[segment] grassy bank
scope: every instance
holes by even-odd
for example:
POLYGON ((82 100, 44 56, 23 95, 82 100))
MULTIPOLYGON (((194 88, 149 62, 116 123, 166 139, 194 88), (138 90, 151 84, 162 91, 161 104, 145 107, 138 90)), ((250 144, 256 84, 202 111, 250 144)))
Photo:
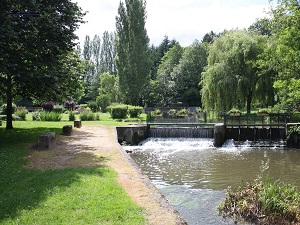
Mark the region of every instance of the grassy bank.
POLYGON ((105 166, 52 170, 37 170, 24 168, 26 161, 24 158, 30 154, 29 147, 31 143, 35 143, 39 135, 46 132, 53 131, 60 135, 63 126, 71 122, 58 122, 14 121, 14 130, 5 130, 5 123, 0 129, 0 224, 144 224, 143 209, 136 205, 119 185, 116 180, 116 173, 111 169, 105 166))

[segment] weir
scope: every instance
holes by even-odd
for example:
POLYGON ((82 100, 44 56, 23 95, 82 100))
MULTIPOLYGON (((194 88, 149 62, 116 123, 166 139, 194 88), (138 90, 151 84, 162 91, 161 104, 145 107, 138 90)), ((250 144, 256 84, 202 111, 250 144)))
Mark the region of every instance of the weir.
POLYGON ((202 120, 197 117, 195 117, 192 123, 190 118, 185 120, 173 118, 171 123, 170 119, 164 120, 163 117, 156 120, 151 119, 147 120, 147 124, 141 125, 134 125, 127 127, 117 127, 117 130, 119 143, 126 143, 130 145, 136 145, 141 141, 149 137, 160 138, 214 138, 214 146, 218 147, 222 147, 225 142, 229 140, 239 143, 247 142, 251 145, 260 146, 278 146, 276 145, 300 148, 300 136, 297 132, 291 133, 289 132, 295 128, 300 127, 300 123, 288 123, 288 114, 275 114, 267 117, 248 114, 241 116, 235 116, 223 115, 224 119, 223 123, 209 123, 206 116, 204 121, 200 122, 202 120))

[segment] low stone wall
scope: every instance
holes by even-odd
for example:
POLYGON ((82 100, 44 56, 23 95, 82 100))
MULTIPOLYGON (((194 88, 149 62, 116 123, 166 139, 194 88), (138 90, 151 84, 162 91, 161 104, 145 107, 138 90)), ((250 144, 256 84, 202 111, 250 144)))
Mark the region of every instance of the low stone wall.
POLYGON ((121 145, 124 142, 131 145, 136 145, 147 138, 148 138, 149 128, 147 125, 129 125, 131 126, 121 127, 116 127, 118 137, 118 141, 121 145))

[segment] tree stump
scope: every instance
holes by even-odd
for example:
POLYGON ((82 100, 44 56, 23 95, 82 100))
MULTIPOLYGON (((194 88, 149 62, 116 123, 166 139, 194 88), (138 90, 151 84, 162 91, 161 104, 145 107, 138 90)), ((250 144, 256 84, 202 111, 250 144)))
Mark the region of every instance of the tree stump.
POLYGON ((82 124, 81 125, 81 120, 75 120, 74 123, 74 127, 79 128, 81 128, 82 124))
POLYGON ((52 148, 55 144, 55 132, 49 132, 44 134, 43 134, 39 136, 37 146, 37 150, 47 150, 52 148))
POLYGON ((67 125, 63 126, 63 135, 70 136, 72 132, 72 125, 67 125))

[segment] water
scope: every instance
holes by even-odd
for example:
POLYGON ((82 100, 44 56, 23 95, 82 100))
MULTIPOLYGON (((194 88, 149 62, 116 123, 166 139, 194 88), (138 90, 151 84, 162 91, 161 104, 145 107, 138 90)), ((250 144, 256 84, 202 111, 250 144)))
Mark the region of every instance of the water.
POLYGON ((224 199, 226 189, 229 185, 234 190, 244 182, 253 181, 263 170, 264 174, 268 174, 275 180, 279 180, 294 184, 300 187, 300 181, 299 177, 300 169, 300 151, 275 146, 281 146, 281 143, 276 143, 271 147, 252 147, 253 143, 249 142, 239 143, 238 147, 232 140, 225 143, 224 147, 218 148, 213 147, 213 139, 207 138, 200 138, 196 139, 188 138, 151 138, 144 141, 140 146, 128 147, 133 153, 130 155, 141 169, 164 195, 173 206, 190 225, 207 224, 235 224, 230 220, 224 221, 218 214, 217 207, 220 201, 224 199))

